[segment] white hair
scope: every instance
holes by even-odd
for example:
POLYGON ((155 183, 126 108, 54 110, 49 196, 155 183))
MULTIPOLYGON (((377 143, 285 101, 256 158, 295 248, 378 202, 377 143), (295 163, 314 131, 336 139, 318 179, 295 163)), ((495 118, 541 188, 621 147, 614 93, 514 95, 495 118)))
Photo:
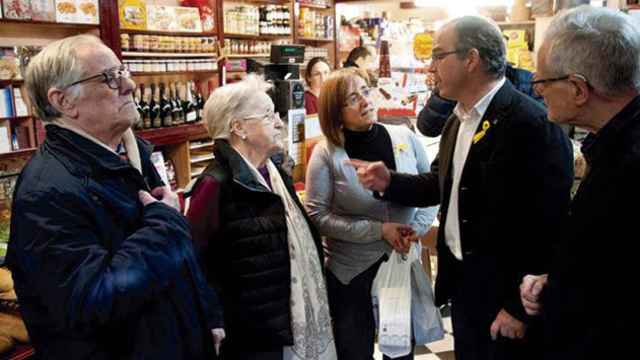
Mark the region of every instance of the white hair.
MULTIPOLYGON (((47 122, 60 117, 61 113, 52 106, 48 99, 48 91, 52 88, 61 88, 81 79, 85 74, 85 64, 78 56, 77 51, 81 46, 90 45, 104 45, 99 38, 93 35, 83 34, 62 39, 51 43, 42 49, 29 63, 26 69, 25 84, 36 115, 43 121, 47 122)), ((82 87, 76 86, 68 89, 70 99, 74 99, 81 95, 82 87)))
POLYGON ((563 76, 575 73, 585 76, 589 84, 595 89, 608 96, 615 96, 628 91, 640 89, 640 26, 633 18, 620 12, 604 8, 597 8, 584 5, 570 10, 556 17, 552 22, 546 33, 544 42, 549 44, 546 60, 546 64, 552 76, 563 76))
POLYGON ((255 115, 255 107, 256 94, 265 93, 273 86, 260 76, 253 74, 249 74, 241 81, 220 87, 214 90, 211 94, 204 107, 204 117, 209 134, 214 139, 228 139, 231 132, 231 124, 233 120, 240 120, 255 115))

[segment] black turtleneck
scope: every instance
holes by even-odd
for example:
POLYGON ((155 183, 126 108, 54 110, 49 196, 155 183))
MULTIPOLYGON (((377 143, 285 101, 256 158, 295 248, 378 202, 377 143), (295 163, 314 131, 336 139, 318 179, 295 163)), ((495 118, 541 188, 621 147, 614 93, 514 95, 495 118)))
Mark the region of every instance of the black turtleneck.
POLYGON ((395 170, 396 167, 391 139, 386 129, 381 124, 375 124, 367 131, 354 131, 344 128, 343 131, 345 139, 345 149, 350 158, 352 158, 369 161, 383 161, 386 166, 391 170, 395 170))

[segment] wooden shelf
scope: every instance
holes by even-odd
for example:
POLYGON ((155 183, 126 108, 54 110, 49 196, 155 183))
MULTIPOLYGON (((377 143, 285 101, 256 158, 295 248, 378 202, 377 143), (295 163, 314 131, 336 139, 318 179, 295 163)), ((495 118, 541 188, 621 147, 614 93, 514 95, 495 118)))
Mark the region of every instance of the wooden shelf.
POLYGON ((131 72, 132 76, 142 77, 143 76, 159 76, 186 75, 190 75, 194 74, 198 75, 200 74, 204 75, 209 74, 214 74, 218 73, 218 70, 209 70, 205 71, 176 71, 154 72, 131 72))
POLYGON ((126 33, 127 34, 136 34, 159 35, 182 36, 210 37, 212 36, 217 37, 219 33, 215 32, 183 32, 167 31, 145 30, 139 30, 119 29, 122 34, 126 33))
POLYGON ((531 20, 527 21, 515 21, 513 22, 509 21, 505 21, 497 22, 495 23, 499 26, 535 26, 535 20, 531 20))
POLYGON ((279 5, 286 5, 290 4, 290 0, 235 0, 234 2, 248 3, 259 4, 270 5, 268 4, 279 5))
POLYGON ((329 38, 314 38, 302 37, 298 37, 297 39, 298 41, 311 42, 321 42, 332 43, 333 41, 333 39, 329 38))
POLYGON ((24 82, 25 81, 21 79, 19 80, 0 80, 0 87, 5 87, 11 85, 17 86, 21 86, 24 82))
POLYGON ((266 58, 270 57, 270 54, 230 54, 226 56, 229 58, 266 58))
POLYGON ((329 4, 325 5, 320 5, 316 4, 299 2, 298 1, 295 3, 298 3, 300 7, 310 8, 315 9, 322 9, 320 10, 327 9, 331 9, 331 7, 329 4))
POLYGON ((0 19, 0 25, 5 25, 3 24, 12 25, 39 26, 48 27, 54 26, 57 28, 65 28, 83 30, 90 30, 99 29, 100 24, 86 24, 64 23, 45 21, 21 20, 2 18, 4 19, 0 19))
POLYGON ((161 53, 143 52, 139 52, 123 51, 122 54, 123 57, 149 58, 216 58, 218 53, 161 53))
POLYGON ((28 157, 32 155, 37 149, 37 148, 33 147, 35 148, 28 148, 4 153, 0 153, 0 160, 9 159, 7 158, 24 157, 28 157))
POLYGON ((224 33, 224 38, 245 39, 256 40, 275 39, 290 38, 292 33, 280 35, 264 34, 258 35, 242 34, 228 33, 224 33))
POLYGON ((182 143, 191 140, 200 139, 207 136, 207 130, 202 122, 181 125, 165 128, 149 129, 141 130, 137 130, 136 134, 142 138, 156 145, 172 145, 182 143))
POLYGON ((190 176, 191 174, 191 178, 194 178, 198 176, 203 173, 206 168, 207 167, 198 167, 194 170, 193 168, 192 170, 190 176))
POLYGON ((8 120, 21 121, 31 119, 31 116, 27 115, 28 116, 22 116, 4 117, 0 117, 0 120, 8 120))
POLYGON ((202 162, 207 161, 213 160, 215 158, 213 154, 197 155, 193 155, 193 153, 190 157, 190 162, 191 164, 198 163, 202 162))
POLYGON ((212 147, 214 144, 213 140, 209 142, 203 143, 196 143, 190 144, 189 150, 194 150, 208 147, 212 147))

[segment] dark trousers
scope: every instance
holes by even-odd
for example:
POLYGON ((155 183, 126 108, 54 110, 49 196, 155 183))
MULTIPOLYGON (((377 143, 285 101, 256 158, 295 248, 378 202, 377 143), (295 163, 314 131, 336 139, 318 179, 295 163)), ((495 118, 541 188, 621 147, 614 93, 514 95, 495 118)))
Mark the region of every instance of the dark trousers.
MULTIPOLYGON (((376 331, 371 294, 372 284, 378 269, 383 260, 382 259, 357 276, 347 285, 342 284, 331 272, 327 270, 327 286, 330 309, 333 322, 334 335, 338 357, 338 360, 373 360, 374 344, 376 331)), ((397 360, 413 360, 413 350, 410 354, 396 359, 397 360)), ((385 360, 390 359, 384 355, 385 360)))
MULTIPOLYGON (((490 310, 484 311, 473 303, 473 299, 464 298, 460 296, 461 292, 459 288, 458 296, 452 300, 451 309, 455 356, 455 360, 542 360, 542 347, 540 329, 536 322, 529 325, 524 339, 510 339, 500 336, 495 340, 491 339, 490 326, 495 318, 484 316, 490 310)), ((461 265, 457 272, 458 284, 462 283, 461 265)))

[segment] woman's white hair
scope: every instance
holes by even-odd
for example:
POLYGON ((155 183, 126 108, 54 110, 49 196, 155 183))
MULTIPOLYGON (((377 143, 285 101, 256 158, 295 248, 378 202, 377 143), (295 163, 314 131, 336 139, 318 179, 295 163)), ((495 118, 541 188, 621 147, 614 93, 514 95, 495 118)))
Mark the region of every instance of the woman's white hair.
POLYGON ((253 74, 249 74, 241 81, 220 87, 214 90, 211 94, 204 107, 204 117, 209 134, 214 139, 228 139, 231 132, 231 124, 233 120, 240 120, 255 115, 255 106, 256 94, 265 93, 273 86, 260 76, 253 74))
POLYGON ((584 5, 570 10, 556 17, 552 22, 545 35, 545 42, 549 43, 549 48, 546 59, 546 64, 553 76, 563 76, 575 73, 585 76, 589 84, 604 95, 615 96, 628 91, 640 89, 640 26, 633 18, 620 12, 604 8, 597 8, 584 5))
MULTIPOLYGON (((83 62, 78 58, 77 53, 78 48, 84 45, 103 45, 100 39, 94 35, 84 34, 62 39, 51 43, 45 47, 34 57, 30 61, 26 69, 25 84, 36 115, 44 122, 50 121, 62 115, 48 102, 48 90, 55 87, 61 89, 65 86, 79 80, 86 75, 83 62)), ((75 86, 67 90, 71 100, 77 98, 82 92, 82 86, 75 86)))

